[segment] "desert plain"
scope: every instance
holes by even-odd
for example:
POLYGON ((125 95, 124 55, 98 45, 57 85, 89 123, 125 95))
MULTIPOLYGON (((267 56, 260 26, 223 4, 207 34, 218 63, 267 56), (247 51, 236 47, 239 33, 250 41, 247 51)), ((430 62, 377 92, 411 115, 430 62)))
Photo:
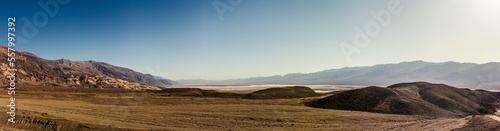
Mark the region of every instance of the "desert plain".
MULTIPOLYGON (((0 123, 0 129, 5 130, 219 130, 284 130, 411 130, 486 130, 499 129, 500 121, 500 113, 489 115, 480 115, 461 117, 442 118, 413 115, 402 115, 328 109, 313 108, 303 105, 308 101, 328 96, 329 94, 319 96, 300 98, 274 99, 248 99, 228 97, 198 96, 169 95, 152 91, 133 91, 127 90, 56 87, 20 86, 16 92, 16 124, 7 122, 9 115, 3 112, 0 118, 5 121, 0 123)), ((1 94, 0 100, 7 104, 9 97, 1 94)), ((1 106, 0 110, 8 111, 7 106, 1 106)), ((234 87, 220 87, 220 89, 228 89, 234 87)))

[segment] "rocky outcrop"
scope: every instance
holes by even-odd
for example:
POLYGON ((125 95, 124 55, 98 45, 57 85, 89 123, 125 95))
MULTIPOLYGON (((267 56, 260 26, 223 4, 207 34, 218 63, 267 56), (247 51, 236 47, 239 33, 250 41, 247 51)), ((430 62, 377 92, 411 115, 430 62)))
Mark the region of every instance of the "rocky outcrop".
POLYGON ((84 75, 86 76, 76 77, 70 77, 69 79, 71 83, 68 83, 68 85, 75 86, 85 86, 99 88, 118 88, 122 89, 139 90, 160 90, 161 88, 154 86, 143 84, 136 82, 131 82, 124 80, 101 75, 95 76, 90 76, 84 75))
POLYGON ((48 65, 55 70, 64 74, 83 74, 102 75, 120 79, 129 81, 138 82, 150 85, 157 86, 163 86, 161 87, 172 85, 176 82, 159 77, 148 74, 143 74, 126 68, 114 66, 103 62, 91 61, 72 61, 65 59, 58 59, 60 60, 47 61, 48 65))

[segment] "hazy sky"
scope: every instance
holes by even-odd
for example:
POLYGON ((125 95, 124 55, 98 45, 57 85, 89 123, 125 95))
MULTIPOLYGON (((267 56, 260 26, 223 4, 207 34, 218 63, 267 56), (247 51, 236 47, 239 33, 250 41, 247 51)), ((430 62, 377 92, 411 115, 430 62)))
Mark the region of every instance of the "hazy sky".
MULTIPOLYGON (((33 16, 42 16, 46 14, 47 21, 39 22, 38 33, 30 37, 28 43, 19 43, 16 48, 23 51, 28 51, 46 59, 96 60, 175 80, 184 79, 218 79, 239 78, 314 72, 335 68, 419 60, 435 62, 451 61, 483 63, 493 61, 500 62, 500 0, 400 0, 397 8, 400 12, 392 15, 386 26, 381 25, 377 36, 370 37, 370 44, 356 47, 353 41, 356 37, 355 26, 365 32, 365 24, 377 21, 370 12, 388 11, 388 0, 244 0, 238 5, 232 6, 225 0, 219 0, 234 9, 223 14, 224 20, 221 20, 213 4, 214 0, 71 0, 65 4, 60 4, 58 12, 50 16, 35 0, 13 0, 8 2, 3 1, 0 5, 1 27, 0 35, 6 36, 7 16, 16 16, 19 37, 23 37, 23 27, 28 24, 23 19, 33 22, 33 16), (360 52, 350 55, 348 61, 341 49, 342 41, 354 47, 360 52)), ((6 41, 6 37, 0 37, 1 41, 6 41)), ((41 21, 45 17, 36 17, 41 21)), ((375 32, 377 28, 368 28, 375 32)))

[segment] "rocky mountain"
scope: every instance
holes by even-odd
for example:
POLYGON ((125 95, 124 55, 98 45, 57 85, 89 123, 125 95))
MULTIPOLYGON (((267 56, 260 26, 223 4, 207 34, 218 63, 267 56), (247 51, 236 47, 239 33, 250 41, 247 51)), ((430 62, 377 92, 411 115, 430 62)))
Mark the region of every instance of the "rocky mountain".
POLYGON ((240 79, 234 79, 217 81, 203 80, 183 80, 177 81, 183 84, 325 84, 348 85, 370 85, 387 86, 393 83, 423 81, 438 83, 443 83, 458 87, 464 87, 478 89, 500 90, 500 63, 493 62, 482 64, 450 62, 436 63, 420 61, 414 61, 410 62, 403 62, 395 64, 384 64, 371 66, 357 67, 349 67, 337 69, 333 69, 311 73, 298 73, 265 77, 259 77, 240 79))
MULTIPOLYGON (((169 85, 175 84, 175 82, 170 80, 148 74, 143 74, 126 68, 114 66, 103 62, 91 61, 72 61, 64 59, 54 60, 46 60, 28 52, 16 52, 15 68, 18 69, 16 76, 18 84, 23 85, 34 85, 57 86, 80 87, 109 88, 118 88, 138 90, 148 89, 149 90, 158 90, 169 85)), ((3 75, 5 76, 9 74, 7 70, 7 48, 0 45, 0 60, 5 62, 0 63, 0 67, 3 75)), ((7 85, 7 79, 1 79, 0 84, 7 85)))
POLYGON ((335 109, 350 110, 365 111, 383 113, 399 114, 420 115, 439 117, 450 117, 487 114, 495 113, 497 108, 500 108, 500 101, 497 92, 492 92, 481 90, 476 91, 468 89, 457 88, 442 84, 435 84, 423 82, 416 82, 414 83, 404 83, 392 85, 386 88, 380 87, 369 87, 341 92, 327 97, 306 103, 308 106, 320 108, 335 109))

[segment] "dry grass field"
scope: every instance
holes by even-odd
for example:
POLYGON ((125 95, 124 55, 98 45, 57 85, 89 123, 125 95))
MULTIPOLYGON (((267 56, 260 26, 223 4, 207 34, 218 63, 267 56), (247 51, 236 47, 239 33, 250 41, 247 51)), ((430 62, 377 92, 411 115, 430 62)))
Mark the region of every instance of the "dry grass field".
MULTIPOLYGON (((500 123, 487 116, 471 116, 463 118, 435 118, 419 116, 384 114, 364 112, 312 108, 303 105, 303 103, 319 97, 260 100, 252 99, 182 96, 168 96, 152 92, 136 92, 117 90, 109 91, 94 89, 71 89, 59 87, 20 87, 16 92, 17 111, 15 124, 6 123, 8 117, 6 113, 1 113, 0 118, 6 121, 0 124, 2 130, 234 130, 370 130, 449 130, 474 125, 470 120, 479 119, 484 123, 495 125, 500 123)), ((7 104, 8 100, 6 95, 1 95, 0 101, 7 104)), ((7 111, 7 106, 0 106, 0 110, 7 111)))

